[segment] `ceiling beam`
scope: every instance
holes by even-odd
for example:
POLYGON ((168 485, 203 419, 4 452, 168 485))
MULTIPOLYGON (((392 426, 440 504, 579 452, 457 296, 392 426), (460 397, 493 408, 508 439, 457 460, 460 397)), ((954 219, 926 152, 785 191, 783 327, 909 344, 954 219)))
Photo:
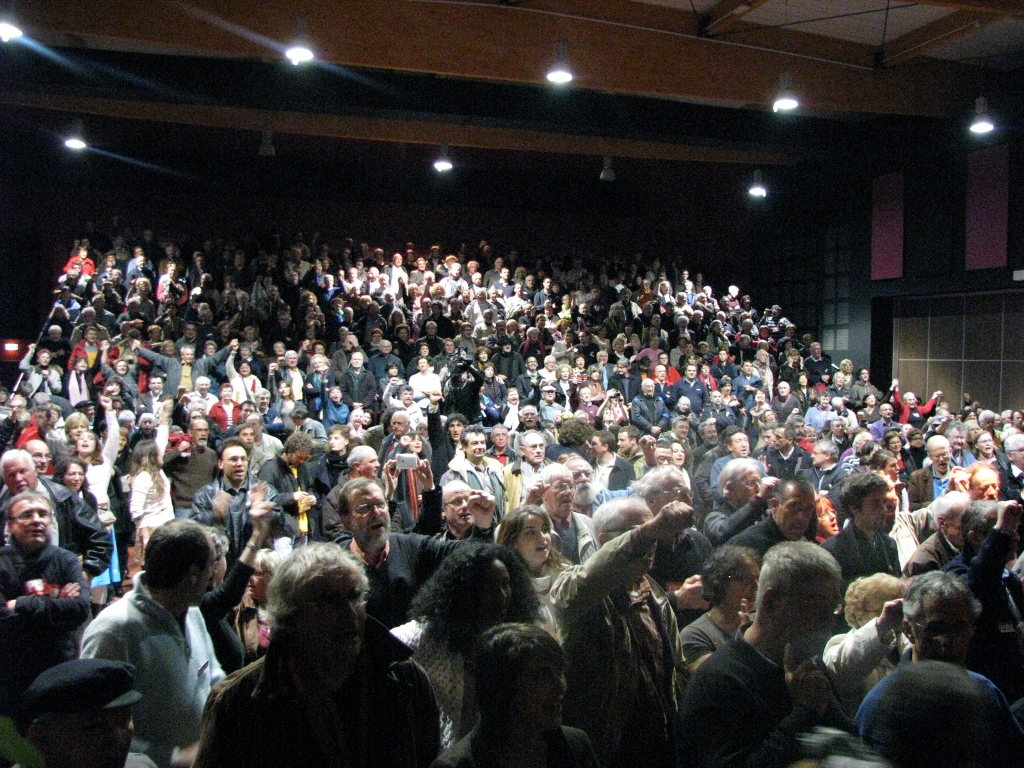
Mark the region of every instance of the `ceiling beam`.
POLYGON ((930 6, 977 11, 1007 16, 1024 17, 1024 5, 1018 0, 914 0, 917 4, 930 6))
POLYGON ((808 109, 821 111, 944 116, 959 110, 977 86, 970 68, 939 60, 885 74, 844 61, 824 60, 817 55, 765 49, 752 42, 697 38, 694 15, 630 0, 539 0, 520 6, 443 2, 435 0, 347 0, 343 3, 325 3, 312 0, 277 0, 273 3, 253 3, 249 0, 89 0, 51 0, 19 6, 19 20, 27 34, 51 45, 280 60, 296 16, 305 16, 318 59, 343 66, 375 68, 511 83, 542 84, 557 41, 563 41, 576 78, 571 86, 618 94, 767 109, 782 71, 791 72, 794 82, 802 83, 802 102, 808 109))
POLYGON ((648 160, 734 164, 787 165, 797 162, 797 154, 781 151, 763 151, 741 147, 665 143, 430 121, 404 120, 200 105, 38 94, 0 91, 0 104, 85 116, 89 115, 230 130, 258 132, 271 129, 274 133, 356 140, 438 145, 446 141, 450 146, 599 157, 606 156, 648 160))
POLYGON ((1005 18, 999 15, 974 11, 958 10, 951 14, 909 32, 891 41, 884 46, 881 53, 880 62, 883 67, 894 67, 924 55, 951 42, 968 36, 1005 18))
POLYGON ((707 19, 703 27, 703 32, 708 35, 718 34, 729 30, 743 17, 765 4, 769 0, 721 0, 709 11, 707 19))

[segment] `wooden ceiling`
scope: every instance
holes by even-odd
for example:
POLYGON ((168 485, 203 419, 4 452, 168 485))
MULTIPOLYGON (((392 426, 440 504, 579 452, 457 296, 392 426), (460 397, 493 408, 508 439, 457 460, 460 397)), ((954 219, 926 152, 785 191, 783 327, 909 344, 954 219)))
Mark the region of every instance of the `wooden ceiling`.
MULTIPOLYGON (((947 118, 969 112, 984 83, 984 69, 948 60, 949 45, 996 27, 1024 26, 1024 5, 1018 0, 926 0, 918 5, 890 4, 892 35, 869 44, 868 14, 877 27, 887 0, 518 0, 463 2, 456 0, 277 0, 271 3, 248 0, 48 0, 17 5, 17 21, 30 48, 41 53, 81 50, 149 55, 181 55, 209 61, 279 62, 300 18, 305 21, 319 69, 362 68, 503 85, 547 87, 544 77, 558 44, 564 45, 574 76, 571 90, 680 103, 768 111, 784 72, 800 99, 802 115, 853 120, 874 116, 947 118)), ((312 110, 228 106, 196 98, 193 103, 101 97, 85 89, 38 91, 8 81, 0 92, 0 103, 62 112, 223 128, 268 129, 305 135, 473 146, 688 161, 775 163, 789 160, 770 151, 700 146, 686 140, 639 142, 591 135, 583 139, 572 130, 540 131, 473 124, 448 116, 426 115, 424 120, 367 119, 312 110)))

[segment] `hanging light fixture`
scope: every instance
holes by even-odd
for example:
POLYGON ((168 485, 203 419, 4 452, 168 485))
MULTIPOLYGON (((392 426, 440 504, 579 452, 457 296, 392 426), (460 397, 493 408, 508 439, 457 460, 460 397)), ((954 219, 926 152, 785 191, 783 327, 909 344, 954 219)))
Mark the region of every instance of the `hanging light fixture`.
POLYGON ((433 164, 436 171, 440 173, 445 173, 451 171, 453 166, 448 154, 448 142, 442 142, 440 154, 433 164))
POLYGON ((258 156, 263 157, 273 157, 277 154, 273 142, 272 131, 268 129, 262 131, 261 143, 258 150, 258 156))
POLYGON ((773 112, 790 111, 795 109, 800 105, 792 89, 791 78, 789 73, 785 72, 780 75, 780 89, 773 104, 773 112))
POLYGON ((767 195, 767 190, 764 185, 761 171, 758 169, 754 171, 752 183, 748 191, 749 195, 756 198, 765 198, 767 195))
POLYGON ((300 16, 295 19, 295 36, 291 45, 285 52, 285 56, 296 66, 314 59, 314 55, 309 42, 307 26, 305 18, 300 16))
POLYGON ((976 99, 975 106, 975 116, 970 128, 971 132, 978 134, 985 134, 994 130, 994 125, 988 113, 987 106, 987 101, 985 97, 980 96, 976 99))
POLYGON ((13 23, 13 19, 9 15, 0 16, 0 39, 4 44, 22 36, 22 31, 13 23))
POLYGON ((84 139, 84 134, 81 120, 76 119, 72 124, 70 129, 63 142, 66 147, 75 151, 80 151, 86 149, 88 145, 84 139))
POLYGON ((599 177, 601 181, 615 181, 616 175, 612 165, 612 157, 606 155, 603 159, 603 168, 599 177))
POLYGON ((566 48, 564 42, 560 41, 555 44, 555 56, 553 65, 548 71, 546 76, 549 82, 559 85, 567 84, 572 81, 573 77, 568 65, 566 52, 566 48))

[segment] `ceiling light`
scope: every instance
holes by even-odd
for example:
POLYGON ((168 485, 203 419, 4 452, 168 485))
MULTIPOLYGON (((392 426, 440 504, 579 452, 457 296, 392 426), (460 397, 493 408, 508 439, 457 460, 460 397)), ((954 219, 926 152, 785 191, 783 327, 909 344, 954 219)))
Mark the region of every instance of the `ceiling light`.
POLYGON ((81 121, 75 120, 64 140, 64 145, 68 148, 76 151, 80 151, 86 149, 88 145, 83 138, 84 134, 81 121))
POLYGON ((0 39, 5 43, 22 36, 22 31, 7 19, 0 20, 0 39))
POLYGON ((987 110, 987 102, 985 98, 980 96, 976 99, 975 108, 975 116, 969 130, 977 134, 984 134, 990 132, 995 129, 987 110))
POLYGON ((773 104, 773 112, 790 111, 795 109, 800 105, 791 87, 791 78, 788 72, 780 74, 780 89, 773 104))
POLYGON ((600 180, 605 181, 614 181, 616 178, 616 174, 612 167, 612 157, 606 155, 603 159, 603 168, 600 174, 600 180))
POLYGON ((285 56, 296 66, 314 59, 314 55, 309 42, 307 26, 304 17, 297 17, 295 21, 295 38, 291 45, 285 52, 285 56))
POLYGON ((445 173, 452 170, 453 166, 448 154, 448 143, 444 142, 441 146, 441 150, 440 154, 433 164, 436 171, 440 173, 445 173))
POLYGON ((262 137, 260 146, 258 150, 258 156, 263 157, 275 157, 276 151, 273 142, 271 130, 267 129, 262 132, 262 137))
POLYGON ((568 83, 572 81, 573 77, 568 65, 565 44, 559 40, 555 47, 555 55, 553 64, 546 76, 549 82, 560 85, 568 83))
POLYGON ((765 198, 767 195, 767 190, 763 183, 762 175, 760 170, 755 170, 754 173, 751 185, 748 191, 751 196, 757 198, 765 198))

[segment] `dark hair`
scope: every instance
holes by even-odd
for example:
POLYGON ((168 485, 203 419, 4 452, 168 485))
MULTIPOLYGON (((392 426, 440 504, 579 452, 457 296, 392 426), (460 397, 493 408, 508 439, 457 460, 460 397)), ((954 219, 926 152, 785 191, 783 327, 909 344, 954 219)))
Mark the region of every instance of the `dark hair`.
POLYGON ((282 453, 293 454, 304 451, 307 452, 312 452, 315 446, 313 438, 305 432, 295 431, 286 439, 283 448, 282 453))
POLYGON ((521 623, 497 625, 483 633, 476 645, 473 661, 474 676, 478 683, 475 687, 477 709, 480 714, 480 726, 483 731, 505 731, 512 713, 512 705, 522 675, 532 659, 542 659, 552 662, 558 671, 564 671, 565 665, 564 653, 558 643, 548 632, 533 624, 521 623))
POLYGON ((877 474, 870 472, 860 472, 850 476, 843 482, 839 500, 839 510, 846 518, 852 518, 854 510, 859 510, 866 498, 875 493, 888 490, 890 486, 889 481, 877 474))
POLYGON ((146 567, 142 577, 144 585, 150 589, 172 589, 179 586, 193 564, 204 570, 209 563, 212 552, 211 544, 207 534, 202 525, 192 520, 177 518, 158 527, 152 532, 145 549, 145 559, 146 567))
POLYGON ((896 768, 918 768, 966 765, 992 765, 997 743, 992 725, 999 721, 991 695, 962 668, 943 662, 923 660, 912 664, 901 664, 886 682, 861 730, 864 740, 896 768))
POLYGON ((616 437, 609 431, 605 430, 595 431, 594 436, 607 448, 615 449, 616 444, 616 437))
POLYGON ((446 429, 454 423, 461 423, 464 427, 469 423, 467 418, 462 414, 457 412, 449 415, 447 419, 446 425, 446 429))
POLYGON ((594 428, 588 423, 581 419, 572 418, 564 421, 558 432, 558 443, 562 446, 580 448, 586 446, 589 440, 594 434, 594 428))
POLYGON ((502 562, 508 570, 511 581, 511 593, 506 618, 519 622, 535 622, 540 614, 540 606, 526 567, 516 553, 503 546, 470 542, 458 547, 444 559, 437 570, 418 592, 410 608, 410 617, 421 621, 425 627, 425 633, 451 652, 461 652, 464 656, 468 656, 478 635, 485 627, 479 627, 479 609, 476 585, 482 580, 485 570, 496 560, 502 562))
POLYGON ((230 448, 239 447, 243 449, 247 457, 249 456, 249 450, 239 438, 235 437, 231 437, 224 440, 221 444, 218 451, 218 458, 223 460, 223 456, 226 450, 230 448))
POLYGON ((82 491, 88 491, 89 487, 87 475, 89 464, 84 460, 76 456, 70 456, 57 464, 54 469, 53 481, 63 486, 67 470, 73 465, 80 466, 86 475, 83 480, 82 491))
POLYGON ((897 458, 895 454, 883 448, 880 448, 872 454, 868 464, 869 468, 876 471, 883 470, 890 461, 897 458))
POLYGON ((468 438, 472 435, 483 435, 486 445, 487 436, 485 431, 481 425, 472 424, 465 427, 460 438, 460 442, 463 446, 468 445, 468 438))
POLYGON ((730 582, 740 575, 741 569, 745 563, 752 562, 760 565, 761 558, 757 551, 750 548, 732 545, 725 545, 714 551, 705 564, 701 575, 703 584, 702 595, 713 607, 720 604, 725 598, 730 582))
POLYGON ((815 497, 816 492, 812 483, 804 478, 792 477, 780 481, 776 486, 773 492, 773 499, 781 502, 789 494, 797 491, 810 494, 815 497))

